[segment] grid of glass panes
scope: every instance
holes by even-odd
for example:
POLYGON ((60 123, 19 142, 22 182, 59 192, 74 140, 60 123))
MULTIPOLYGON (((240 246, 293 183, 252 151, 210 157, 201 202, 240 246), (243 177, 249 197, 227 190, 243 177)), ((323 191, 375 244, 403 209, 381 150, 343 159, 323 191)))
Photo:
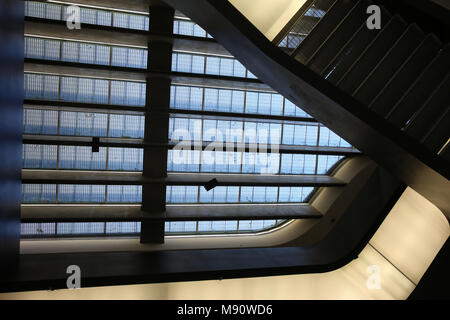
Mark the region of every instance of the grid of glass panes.
MULTIPOLYGON (((225 120, 203 119, 184 117, 180 115, 178 116, 171 116, 169 119, 169 139, 176 141, 179 140, 199 141, 210 142, 219 141, 223 142, 250 143, 266 144, 271 145, 278 145, 282 143, 282 133, 283 129, 287 124, 268 122, 262 122, 247 120, 225 120)), ((317 128, 317 123, 308 123, 298 122, 297 126, 311 126, 317 128)), ((311 130, 310 135, 315 137, 313 143, 315 146, 317 138, 317 130, 311 130)))
POLYGON ((21 238, 41 238, 62 237, 109 236, 131 235, 136 236, 140 233, 140 229, 141 225, 140 222, 78 222, 74 223, 21 223, 21 238))
POLYGON ((196 54, 174 51, 172 55, 172 71, 202 74, 218 75, 236 77, 247 78, 254 77, 238 60, 232 57, 214 56, 212 55, 196 54))
MULTIPOLYGON (((130 29, 141 30, 149 30, 149 19, 148 14, 142 14, 122 12, 115 10, 108 10, 84 7, 81 5, 77 5, 80 9, 80 20, 81 24, 89 24, 107 26, 130 29)), ((25 1, 25 16, 56 20, 66 21, 68 17, 72 15, 72 12, 68 5, 44 2, 30 1, 25 1)))
POLYGON ((167 167, 169 172, 191 172, 214 173, 231 173, 254 174, 278 174, 282 175, 311 174, 325 175, 343 156, 335 155, 328 155, 275 153, 266 155, 261 155, 256 152, 233 152, 211 151, 181 150, 169 150, 167 167))
POLYGON ((174 19, 173 32, 175 34, 183 35, 187 36, 200 37, 207 38, 211 38, 213 37, 209 34, 202 28, 197 24, 189 19, 176 19, 178 18, 174 19))
POLYGON ((315 123, 305 123, 287 124, 249 121, 196 119, 179 117, 170 117, 169 122, 169 139, 176 144, 182 141, 185 148, 181 145, 168 152, 168 171, 204 172, 241 173, 299 174, 325 174, 330 167, 329 165, 323 166, 325 159, 338 161, 341 157, 310 154, 291 154, 287 153, 279 154, 277 148, 281 145, 294 145, 348 147, 344 141, 328 129, 315 123), (198 141, 207 142, 226 142, 215 145, 211 143, 208 150, 190 150, 186 144, 195 145, 198 141), (236 147, 235 142, 239 144, 244 142, 255 148, 247 152, 228 149, 236 147))
POLYGON ((299 117, 312 118, 308 114, 278 93, 249 91, 215 88, 208 88, 193 86, 173 85, 171 88, 170 107, 176 109, 191 110, 218 111, 223 112, 242 113, 299 117))
MULTIPOLYGON (((220 190, 220 188, 208 194, 197 187, 197 192, 193 192, 192 187, 170 187, 169 193, 168 202, 179 203, 184 193, 184 199, 180 202, 186 202, 186 195, 194 199, 196 194, 199 203, 205 203, 224 202, 223 197, 225 193, 225 203, 232 201, 233 197, 236 198, 236 188, 228 187, 226 191, 220 190)), ((274 192, 270 189, 258 187, 254 188, 248 187, 243 189, 238 187, 240 201, 249 202, 268 202, 274 199, 274 192)), ((304 201, 309 193, 311 193, 312 187, 300 193, 291 188, 283 188, 276 191, 279 202, 293 202, 304 201)), ((216 232, 218 227, 217 223, 211 222, 199 222, 200 227, 196 228, 201 232, 216 232), (206 226, 211 226, 211 229, 208 231, 206 226)), ((325 156, 319 156, 321 165, 318 167, 327 169, 332 165, 341 157, 325 156)), ((177 222, 177 228, 170 226, 176 222, 168 222, 168 233, 174 232, 178 232, 184 222, 177 222)), ((255 228, 262 223, 258 221, 253 222, 240 222, 240 224, 251 225, 255 228)), ((240 232, 251 231, 256 229, 241 228, 240 232)), ((46 193, 43 192, 45 198, 46 193)))
MULTIPOLYGON (((325 159, 339 159, 339 157, 308 154, 271 154, 272 144, 279 144, 280 140, 273 140, 276 136, 280 137, 279 132, 281 124, 263 123, 216 120, 207 120, 180 118, 171 118, 170 123, 172 141, 182 140, 201 141, 209 142, 216 141, 257 143, 260 152, 227 151, 227 145, 209 149, 212 151, 182 150, 168 150, 168 171, 209 172, 236 173, 260 173, 269 172, 273 174, 325 174, 329 166, 323 164, 331 161, 325 159), (223 135, 217 132, 221 130, 225 131, 232 129, 233 124, 239 135, 223 135), (261 143, 267 143, 266 149, 269 154, 261 153, 261 143), (176 136, 177 132, 181 133, 184 127, 189 135, 176 136), (193 136, 189 131, 189 127, 193 128, 193 136), (271 140, 261 140, 265 137, 271 140), (173 127, 177 128, 173 134, 173 127)), ((142 149, 130 148, 100 147, 99 152, 92 152, 91 147, 83 146, 49 145, 41 145, 25 144, 23 150, 23 162, 25 168, 97 170, 111 170, 142 171, 143 153, 142 149)), ((26 109, 24 118, 25 126, 25 133, 56 134, 49 129, 59 128, 56 123, 45 122, 44 112, 58 112, 51 110, 44 110, 26 109), (30 125, 30 113, 37 115, 38 125, 30 125)), ((85 130, 87 137, 92 130, 90 126, 77 125, 72 122, 60 120, 59 130, 69 135, 76 135, 74 131, 78 129, 77 134, 85 130)), ((323 142, 319 139, 320 145, 330 145, 330 138, 323 142)), ((118 131, 123 131, 126 122, 122 120, 118 131)), ((58 111, 62 113, 68 113, 80 116, 81 113, 58 111)), ((321 132, 331 135, 328 129, 322 128, 321 132)), ((313 146, 317 143, 316 139, 311 139, 313 146)), ((116 115, 123 118, 132 116, 126 115, 116 115)), ((298 141, 302 145, 309 140, 298 141)), ((303 128, 302 132, 309 132, 303 128)))
MULTIPOLYGON (((147 69, 147 48, 129 47, 125 46, 109 45, 99 43, 63 40, 33 36, 26 36, 24 40, 24 54, 25 58, 52 60, 70 62, 116 66, 147 69)), ((172 55, 172 71, 205 74, 229 76, 246 78, 256 78, 239 61, 232 57, 227 57, 179 52, 174 51, 172 55)))
POLYGON ((39 37, 32 37, 26 36, 24 40, 25 58, 29 58, 81 63, 116 66, 145 69, 147 68, 147 48, 128 47, 124 46, 106 45, 97 43, 61 40, 39 37))
POLYGON ((271 228, 283 222, 285 220, 239 220, 241 221, 233 220, 227 220, 223 221, 190 221, 170 222, 166 222, 165 227, 166 232, 170 234, 190 234, 221 233, 254 232, 271 228))
MULTIPOLYGON (((248 142, 265 140, 269 136, 280 144, 295 145, 351 147, 347 143, 326 128, 315 122, 275 123, 266 123, 259 121, 203 120, 178 116, 170 118, 169 131, 169 139, 176 141, 188 139, 192 141, 223 141, 248 142), (234 129, 242 132, 242 137, 225 134, 234 129), (261 134, 265 130, 269 135, 261 134)), ((203 110, 240 113, 247 112, 251 113, 305 117, 311 117, 280 95, 273 93, 208 88, 174 85, 171 91, 171 108, 190 110, 203 110)), ((207 193, 202 187, 188 186, 167 186, 166 201, 173 204, 190 203, 204 204, 211 203, 295 203, 307 201, 315 188, 295 187, 217 187, 207 193)), ((256 158, 257 154, 232 152, 209 152, 192 150, 185 152, 180 161, 174 161, 175 150, 169 150, 168 159, 168 171, 181 172, 259 173, 259 168, 256 164, 243 166, 230 163, 230 159, 256 158), (205 153, 214 153, 213 161, 207 164, 204 163, 205 153), (193 162, 186 161, 185 155, 193 162), (220 157, 224 161, 217 161, 220 157)), ((283 154, 274 162, 276 173, 283 174, 325 174, 344 156, 336 156, 301 154, 283 154)), ((214 232, 219 225, 221 230, 216 232, 226 232, 225 228, 233 228, 228 224, 206 221, 197 223, 197 229, 201 232, 214 232)), ((248 232, 255 229, 262 230, 265 224, 270 222, 254 220, 238 222, 240 232, 248 232)), ((172 230, 166 223, 168 230, 191 232, 195 225, 189 222, 178 222, 172 230)), ((189 69, 178 69, 192 72, 193 63, 189 69)), ((186 65, 193 62, 188 60, 186 65)))
POLYGON ((281 132, 284 125, 280 123, 260 122, 236 120, 224 120, 200 119, 178 116, 169 118, 169 138, 175 141, 180 140, 199 141, 214 142, 212 141, 235 142, 277 144, 281 143, 281 132))
MULTIPOLYGON (((172 86, 171 107, 183 109, 240 112, 305 117, 310 116, 279 95, 273 93, 178 86, 172 86)), ((104 79, 63 79, 58 76, 56 83, 53 75, 44 75, 36 81, 36 77, 26 75, 25 95, 30 98, 63 99, 74 101, 119 104, 144 105, 145 99, 145 88, 133 89, 133 85, 113 83, 113 79, 108 81, 107 100, 103 91, 104 83, 91 81, 104 79), (72 94, 63 91, 64 80, 72 94), (138 91, 140 99, 129 98, 138 91), (92 92, 85 94, 82 89, 93 88, 92 92), (125 88, 118 93, 116 88, 125 88), (137 103, 128 101, 142 101, 137 103)), ((121 47, 79 42, 26 37, 25 56, 35 58, 145 68, 147 60, 145 49, 121 47)), ((133 124, 127 129, 121 124, 114 130, 115 116, 121 118, 117 123, 124 123, 126 115, 104 115, 100 113, 68 112, 63 111, 27 109, 30 114, 24 118, 25 131, 30 133, 68 135, 142 137, 144 129, 132 130, 133 124), (105 119, 108 123, 108 130, 104 127, 105 119)), ((312 192, 314 188, 262 187, 218 187, 206 193, 203 187, 179 186, 167 186, 167 203, 243 203, 304 202, 312 192)), ((141 186, 32 185, 24 185, 24 203, 140 203, 141 186)), ((24 166, 34 168, 94 169, 127 170, 123 166, 123 158, 110 167, 108 162, 102 162, 106 158, 119 159, 124 150, 116 147, 116 156, 110 156, 108 148, 103 148, 96 157, 82 156, 89 153, 85 147, 72 147, 64 152, 69 155, 80 153, 79 158, 64 156, 58 149, 67 146, 49 146, 27 145, 24 151, 24 166), (54 147, 58 155, 58 161, 52 157, 55 153, 54 147)), ((23 224, 22 235, 52 234, 51 230, 58 236, 89 234, 93 235, 126 234, 139 234, 140 223, 94 223, 23 224)), ((233 58, 186 54, 174 52, 174 71, 237 76, 256 77, 233 58)), ((257 231, 272 227, 282 222, 275 220, 250 220, 246 221, 202 221, 166 222, 166 233, 245 232, 257 231)), ((324 173, 342 157, 293 154, 283 154, 278 159, 278 172, 283 174, 324 173)), ((82 23, 96 24, 142 30, 148 30, 148 17, 118 12, 85 8, 81 8, 82 23)), ((289 138, 280 137, 282 143, 317 145, 337 145, 339 137, 314 123, 307 123, 301 128, 284 124, 281 130, 289 138), (305 132, 304 139, 290 139, 290 132, 305 132)), ((26 15, 50 19, 65 20, 67 15, 64 7, 53 3, 35 3, 31 6, 26 3, 26 15)), ((216 172, 236 172, 234 166, 225 167, 215 161, 211 164, 203 164, 198 167, 176 167, 169 151, 169 171, 216 172)), ((174 20, 174 34, 212 38, 203 29, 187 18, 174 20)), ((226 123, 214 121, 202 124, 202 128, 216 128, 240 126, 230 121, 226 123)), ((265 123, 241 122, 241 126, 247 128, 264 128, 265 123)), ((255 167, 241 165, 238 172, 252 173, 257 171, 255 167)), ((203 130, 198 137, 201 141, 209 141, 214 139, 203 130)), ((252 153, 248 153, 240 158, 252 158, 252 153)), ((205 159, 205 152, 199 152, 199 158, 205 159)))
MULTIPOLYGON (((185 117, 179 115, 169 117, 169 139, 175 142, 182 141, 189 141, 193 143, 197 141, 212 142, 216 141, 242 143, 267 144, 269 148, 272 145, 324 146, 347 148, 352 148, 347 142, 324 126, 314 122, 301 122, 301 121, 285 123, 245 120, 225 120, 203 119, 185 117)), ((223 149, 225 152, 225 145, 223 149)))
MULTIPOLYGON (((35 134, 54 134, 74 136, 103 136, 129 138, 144 138, 144 115, 63 111, 36 107, 24 109, 24 132, 35 134)), ((141 106, 145 105, 145 83, 97 79, 92 79, 47 75, 25 74, 25 97, 100 103, 123 104, 141 106), (57 82, 58 89, 54 86, 57 82)), ((90 147, 63 146, 24 145, 24 167, 31 168, 114 170, 138 171, 142 169, 143 149, 117 148, 100 148, 99 153, 92 153, 90 147)), ((142 186, 133 186, 37 185, 24 185, 23 196, 23 203, 141 203, 142 186)), ((55 226, 55 236, 94 235, 108 235, 135 234, 140 232, 140 222, 107 222, 105 223, 68 223, 46 224, 55 226)), ((69 61, 76 61, 90 63, 102 63, 108 61, 100 59, 93 60, 84 44, 64 41, 60 50, 62 57, 56 54, 55 43, 42 42, 33 44, 27 43, 26 52, 41 52, 36 58, 60 58, 69 61), (71 53, 78 52, 78 60, 71 60, 69 48, 74 49, 71 53)), ((112 47, 110 64, 117 65, 137 66, 144 61, 146 67, 146 54, 139 60, 132 48, 112 47)), ((34 229, 35 224, 24 224, 22 231, 23 237, 38 237, 49 232, 42 232, 41 227, 34 229)), ((103 47, 96 47, 93 51, 102 52, 103 47)))
POLYGON ((24 134, 31 134, 56 135, 77 136, 100 137, 131 138, 138 138, 142 139, 144 136, 144 125, 145 119, 144 115, 134 114, 125 114, 98 112, 68 111, 36 106, 37 107, 28 107, 24 108, 23 122, 24 134))
MULTIPOLYGON (((142 13, 142 14, 122 12, 115 10, 109 10, 83 7, 82 5, 78 5, 80 8, 80 21, 81 23, 131 29, 140 30, 149 30, 149 19, 148 14, 142 13)), ((34 1, 25 1, 25 16, 55 20, 66 21, 71 12, 68 5, 34 1)), ((187 18, 174 17, 173 33, 181 35, 208 38, 213 38, 204 29, 194 22, 187 18)))
MULTIPOLYGON (((100 136, 143 138, 144 116, 61 111, 40 109, 25 109, 24 123, 25 133, 100 136)), ((26 74, 25 96, 29 98, 61 99, 63 100, 102 103, 138 105, 145 105, 145 84, 108 80, 108 85, 103 81, 81 78, 57 77, 50 75, 34 75, 26 74), (82 90, 94 87, 94 93, 86 94, 82 90), (61 92, 55 89, 55 78, 57 82, 61 92), (137 92, 140 99, 132 98, 137 92), (108 95, 103 89, 109 87, 108 95)), ((100 148, 100 153, 92 153, 90 147, 24 145, 24 167, 33 168, 44 168, 110 170, 142 170, 142 149, 100 148)), ((114 46, 110 47, 96 44, 28 37, 25 41, 25 56, 29 57, 96 64, 105 64, 146 68, 147 50, 114 46)), ((71 203, 140 203, 142 186, 116 186, 50 185, 27 185, 23 191, 24 203, 40 202, 71 203)), ((59 236, 67 235, 86 234, 100 235, 133 234, 140 231, 140 223, 116 222, 118 223, 59 223, 54 225, 59 236), (100 228, 94 226, 105 225, 100 228), (98 232, 101 228, 105 232, 98 232)), ((39 236, 40 230, 36 232, 21 232, 26 236, 39 236)), ((132 27, 123 24, 124 19, 116 19, 117 25, 122 20, 120 27, 132 27)), ((85 20, 84 23, 97 23, 85 20)))
MULTIPOLYGON (((142 190, 140 186, 68 185, 42 184, 24 184, 23 188, 23 203, 28 204, 33 203, 48 204, 57 203, 61 204, 90 203, 98 204, 105 203, 138 203, 142 190)), ((112 235, 138 235, 140 231, 140 222, 96 222, 94 223, 23 223, 21 231, 23 237, 60 237, 89 235, 93 236, 112 235)), ((283 221, 281 220, 247 220, 245 221, 196 221, 166 222, 166 230, 167 234, 187 233, 232 232, 253 232, 272 227, 283 221)), ((262 195, 260 188, 255 189, 249 187, 240 191, 243 203, 258 202, 262 195)), ((179 200, 187 195, 184 187, 168 187, 168 203, 187 203, 179 200)), ((291 188, 280 189, 280 197, 286 198, 288 203, 290 197, 297 197, 300 192, 304 198, 312 190, 291 190, 291 188)), ((217 189, 216 193, 200 197, 198 203, 209 203, 220 202, 221 192, 217 189), (212 199, 207 198, 213 195, 212 199)), ((267 199, 263 202, 268 203, 267 199)))
POLYGON ((22 203, 27 204, 53 204, 57 203, 62 204, 81 203, 100 204, 105 203, 122 204, 126 203, 131 204, 136 204, 141 203, 142 193, 142 186, 134 185, 89 185, 59 184, 22 184, 22 203))
POLYGON ((61 100, 73 102, 78 102, 120 105, 141 106, 145 105, 146 86, 145 82, 102 79, 81 77, 63 76, 50 74, 30 73, 24 73, 24 99, 31 99, 56 100, 61 100))
MULTIPOLYGON (((75 223, 21 223, 21 238, 30 238, 75 237, 79 236, 83 237, 90 236, 139 236, 141 226, 140 222, 77 222, 75 223)), ((227 220, 225 221, 191 221, 169 222, 165 222, 165 230, 167 234, 194 234, 217 233, 232 234, 238 232, 244 233, 255 232, 277 226, 286 220, 227 220)))
POLYGON ((23 149, 23 168, 32 169, 53 169, 76 170, 89 170, 130 171, 142 171, 143 167, 143 149, 131 148, 103 147, 99 148, 99 152, 92 152, 92 147, 81 146, 59 145, 50 145, 24 144, 23 149))

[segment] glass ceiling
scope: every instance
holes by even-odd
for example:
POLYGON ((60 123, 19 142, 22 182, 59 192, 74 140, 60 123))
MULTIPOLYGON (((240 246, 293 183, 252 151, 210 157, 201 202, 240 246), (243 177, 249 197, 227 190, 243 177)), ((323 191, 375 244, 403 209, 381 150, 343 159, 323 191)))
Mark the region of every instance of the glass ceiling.
MULTIPOLYGON (((170 108, 188 111, 218 111, 222 112, 297 117, 305 120, 287 121, 195 118, 185 114, 171 114, 169 122, 169 140, 186 139, 205 142, 215 141, 278 144, 282 146, 327 146, 349 148, 349 144, 279 94, 272 92, 205 87, 185 83, 171 85, 170 108)), ((139 107, 145 107, 146 82, 25 72, 24 81, 24 99, 44 100, 42 105, 24 105, 24 134, 82 137, 106 137, 140 139, 144 137, 144 113, 127 114, 114 111, 68 110, 62 107, 46 106, 45 100, 90 103, 139 107)), ((99 152, 93 152, 91 147, 80 146, 23 144, 23 168, 29 169, 131 171, 143 171, 143 148, 100 147, 99 152)), ((44 37, 27 34, 25 38, 25 57, 30 58, 143 69, 147 69, 147 48, 131 47, 44 37)), ((215 203, 305 203, 314 191, 313 187, 261 187, 243 186, 217 187, 210 191, 198 186, 167 186, 166 200, 168 205, 215 203)), ((141 204, 142 186, 113 185, 23 184, 23 205, 61 204, 62 215, 66 204, 141 204)), ((179 151, 169 149, 167 166, 168 172, 201 172, 258 174, 263 166, 256 153, 249 152, 205 151, 193 150, 183 154, 190 159, 189 163, 177 161, 179 151)), ((22 234, 24 238, 81 236, 137 235, 140 231, 140 222, 85 222, 81 223, 22 223, 22 234)), ((172 71, 244 78, 256 78, 241 63, 232 57, 174 51, 172 55, 172 71)), ((283 222, 282 220, 251 220, 245 221, 197 221, 165 222, 166 235, 179 234, 255 232, 271 228, 283 222)), ((325 174, 344 156, 332 155, 271 153, 271 174, 325 174)), ((81 23, 86 23, 148 31, 149 17, 143 15, 81 7, 81 23)), ((65 5, 25 1, 25 16, 65 21, 65 5)), ((174 33, 199 37, 210 37, 202 28, 184 17, 174 20, 174 33)))

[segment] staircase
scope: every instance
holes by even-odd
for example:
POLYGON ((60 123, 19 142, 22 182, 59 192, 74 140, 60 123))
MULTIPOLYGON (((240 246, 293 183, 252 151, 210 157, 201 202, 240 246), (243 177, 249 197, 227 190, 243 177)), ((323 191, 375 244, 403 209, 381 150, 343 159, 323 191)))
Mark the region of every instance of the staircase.
POLYGON ((354 1, 329 1, 315 0, 307 11, 317 7, 327 12, 322 18, 317 20, 313 28, 309 31, 306 26, 310 18, 306 13, 300 17, 293 28, 297 32, 301 25, 303 33, 310 32, 289 54, 301 63, 360 102, 371 111, 379 115, 392 124, 399 130, 403 131, 431 151, 450 161, 448 141, 450 134, 450 123, 449 119, 450 101, 449 74, 450 66, 450 46, 444 44, 432 33, 426 33, 415 23, 409 24, 398 14, 392 15, 381 5, 381 14, 382 28, 371 30, 366 26, 366 8, 375 3, 366 0, 354 1))
POLYGON ((421 28, 420 21, 413 23, 381 6, 381 28, 370 30, 367 26, 367 7, 378 2, 366 0, 353 1, 335 0, 323 0, 307 1, 287 27, 273 40, 281 54, 267 42, 251 23, 233 7, 224 1, 197 1, 196 6, 187 6, 176 0, 167 0, 169 4, 182 11, 200 24, 257 76, 300 106, 315 117, 438 206, 448 216, 450 207, 448 199, 450 187, 449 178, 450 95, 449 84, 450 66, 449 45, 440 41, 436 35, 421 28), (208 11, 208 17, 201 17, 197 12, 201 8, 208 11), (228 30, 228 35, 221 31, 232 26, 241 30, 237 32, 228 30), (233 42, 249 41, 235 46, 233 42))

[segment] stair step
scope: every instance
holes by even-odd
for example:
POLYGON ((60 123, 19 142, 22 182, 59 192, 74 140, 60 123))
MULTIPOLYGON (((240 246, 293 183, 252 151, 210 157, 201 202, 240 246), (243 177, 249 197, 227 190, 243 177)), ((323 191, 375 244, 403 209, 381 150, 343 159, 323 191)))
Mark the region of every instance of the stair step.
POLYGON ((450 137, 450 107, 447 105, 446 111, 436 124, 430 131, 423 140, 424 145, 434 152, 439 153, 444 146, 448 141, 450 137))
POLYGON ((376 37, 339 81, 336 85, 348 93, 352 94, 385 55, 401 36, 407 27, 406 23, 399 15, 395 15, 382 30, 378 33, 376 37))
POLYGON ((373 2, 364 0, 358 2, 347 15, 344 19, 333 31, 308 60, 306 64, 310 67, 309 68, 319 74, 323 69, 340 50, 344 44, 348 41, 366 19, 367 17, 366 8, 373 2))
POLYGON ((450 45, 447 45, 430 63, 427 67, 409 88, 408 90, 395 105, 387 115, 387 119, 397 127, 402 128, 413 115, 426 101, 429 97, 431 92, 440 84, 449 71, 450 67, 450 45))
POLYGON ((434 91, 426 102, 413 116, 407 123, 405 130, 409 135, 421 141, 429 131, 431 126, 437 122, 444 114, 446 110, 450 105, 450 73, 448 73, 446 77, 434 91))
POLYGON ((429 34, 422 42, 419 46, 385 85, 383 89, 377 95, 369 106, 369 108, 378 114, 384 117, 398 101, 411 85, 411 79, 416 79, 426 67, 439 51, 442 44, 433 34, 429 34))
MULTIPOLYGON (((323 77, 335 85, 340 80, 345 73, 362 53, 381 30, 376 30, 378 29, 371 30, 367 28, 366 22, 363 22, 356 32, 347 42, 344 46, 331 60, 328 65, 323 68, 320 73, 323 77)), ((381 15, 382 27, 384 21, 389 21, 392 16, 383 6, 380 6, 381 10, 381 15)))
POLYGON ((295 59, 301 63, 305 64, 333 30, 337 26, 350 10, 352 8, 356 5, 355 1, 349 1, 337 0, 321 20, 315 26, 309 34, 292 53, 295 59))
POLYGON ((365 23, 363 23, 355 34, 345 45, 341 50, 332 60, 321 72, 321 75, 327 80, 334 84, 336 84, 339 80, 341 78, 376 35, 376 32, 367 28, 365 23))
POLYGON ((335 0, 316 0, 312 6, 311 10, 317 10, 328 11, 332 5, 337 1, 335 0))
POLYGON ((356 99, 365 105, 369 105, 384 86, 408 58, 411 54, 420 44, 423 40, 425 36, 421 29, 415 24, 411 24, 400 38, 389 51, 359 86, 353 94, 356 99))

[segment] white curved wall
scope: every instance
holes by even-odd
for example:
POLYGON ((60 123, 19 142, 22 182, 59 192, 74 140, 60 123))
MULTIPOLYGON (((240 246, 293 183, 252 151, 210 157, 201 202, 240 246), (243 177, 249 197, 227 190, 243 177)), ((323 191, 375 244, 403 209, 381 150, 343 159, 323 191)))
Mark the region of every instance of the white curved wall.
POLYGON ((31 292, 0 294, 0 299, 201 299, 407 299, 450 234, 449 224, 444 216, 437 208, 409 187, 403 194, 373 237, 357 258, 347 265, 335 271, 319 274, 308 274, 285 276, 223 280, 118 286, 112 287, 84 288, 75 290, 37 291, 31 292), (375 274, 370 272, 374 267, 379 270, 379 288, 370 285, 375 274))

